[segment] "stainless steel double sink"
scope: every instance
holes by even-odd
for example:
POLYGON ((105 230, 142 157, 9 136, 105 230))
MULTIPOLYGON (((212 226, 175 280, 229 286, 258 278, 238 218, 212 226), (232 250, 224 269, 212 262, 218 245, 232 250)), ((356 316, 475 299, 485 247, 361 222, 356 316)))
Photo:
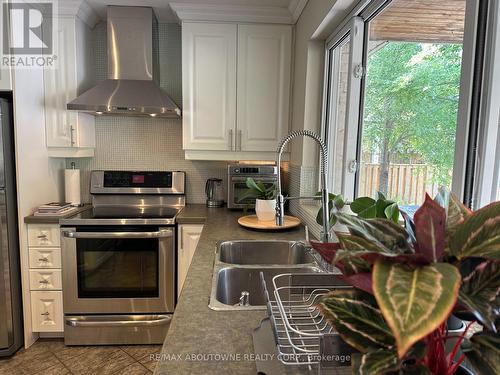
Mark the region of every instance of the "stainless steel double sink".
POLYGON ((289 273, 304 273, 321 272, 313 258, 309 253, 309 249, 305 243, 298 241, 269 240, 265 241, 253 240, 235 240, 231 241, 221 241, 217 244, 209 306, 213 310, 262 310, 266 308, 266 300, 261 286, 260 273, 262 271, 267 285, 272 285, 272 278, 278 274, 289 273))

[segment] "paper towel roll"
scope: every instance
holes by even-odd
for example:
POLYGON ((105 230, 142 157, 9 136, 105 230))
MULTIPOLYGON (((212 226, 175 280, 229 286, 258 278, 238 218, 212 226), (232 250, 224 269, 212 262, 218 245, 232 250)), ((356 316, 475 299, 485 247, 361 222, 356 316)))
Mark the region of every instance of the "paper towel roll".
POLYGON ((80 170, 76 169, 65 169, 65 201, 72 204, 73 206, 77 206, 81 204, 80 185, 80 170))

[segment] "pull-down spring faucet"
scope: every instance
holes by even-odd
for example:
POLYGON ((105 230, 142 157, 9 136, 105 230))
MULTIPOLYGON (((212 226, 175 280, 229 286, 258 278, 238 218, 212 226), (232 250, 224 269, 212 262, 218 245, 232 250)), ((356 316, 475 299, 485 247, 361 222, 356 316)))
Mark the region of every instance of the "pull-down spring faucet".
POLYGON ((327 166, 328 152, 325 144, 317 134, 309 130, 298 130, 290 133, 283 138, 278 146, 277 165, 278 172, 277 181, 277 193, 276 216, 276 226, 284 226, 284 206, 285 200, 296 199, 314 199, 318 197, 285 197, 282 195, 281 184, 281 159, 283 151, 287 143, 294 138, 299 136, 308 137, 314 140, 319 144, 321 157, 320 160, 321 187, 321 198, 323 210, 323 230, 321 234, 321 242, 329 242, 330 238, 329 231, 329 215, 328 204, 329 196, 327 186, 327 180, 326 176, 327 170, 327 166))

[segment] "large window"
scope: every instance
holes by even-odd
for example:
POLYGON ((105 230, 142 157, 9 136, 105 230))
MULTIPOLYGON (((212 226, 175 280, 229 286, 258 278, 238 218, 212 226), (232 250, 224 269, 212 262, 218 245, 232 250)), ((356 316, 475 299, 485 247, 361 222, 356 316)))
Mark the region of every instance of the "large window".
POLYGON ((456 154, 467 152, 455 142, 467 129, 460 120, 461 97, 463 89, 462 74, 468 74, 467 68, 463 70, 464 30, 467 0, 428 1, 424 0, 401 0, 383 1, 371 1, 348 21, 327 42, 327 92, 325 110, 325 133, 330 153, 329 188, 335 193, 342 193, 349 199, 359 196, 373 196, 379 191, 403 205, 417 206, 423 201, 426 192, 434 195, 441 185, 453 189, 454 174, 464 174, 464 165, 455 165, 456 154))

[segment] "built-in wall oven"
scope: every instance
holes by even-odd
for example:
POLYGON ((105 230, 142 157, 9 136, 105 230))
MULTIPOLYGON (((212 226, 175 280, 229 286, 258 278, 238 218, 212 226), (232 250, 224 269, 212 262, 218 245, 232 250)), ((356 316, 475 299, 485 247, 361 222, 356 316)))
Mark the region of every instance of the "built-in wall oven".
POLYGON ((277 183, 277 167, 273 165, 232 164, 228 166, 228 191, 227 208, 234 209, 255 208, 255 199, 249 198, 243 198, 243 194, 247 191, 246 181, 248 177, 250 177, 257 181, 261 181, 268 187, 277 183))
MULTIPOLYGON (((142 344, 163 343, 175 305, 176 272, 175 261, 175 215, 184 205, 184 194, 168 194, 164 189, 161 194, 134 194, 93 196, 93 208, 80 214, 74 218, 64 220, 61 227, 63 260, 63 296, 65 320, 65 344, 70 345, 122 344, 142 344)), ((111 189, 114 184, 123 192, 127 185, 136 185, 142 181, 148 181, 147 173, 173 173, 169 172, 112 172, 101 173, 103 186, 92 190, 94 195, 101 189, 111 189), (120 176, 126 180, 116 179, 111 183, 110 175, 120 176), (103 184, 106 175, 109 184, 103 184)), ((149 176, 150 185, 159 177, 149 176)))

